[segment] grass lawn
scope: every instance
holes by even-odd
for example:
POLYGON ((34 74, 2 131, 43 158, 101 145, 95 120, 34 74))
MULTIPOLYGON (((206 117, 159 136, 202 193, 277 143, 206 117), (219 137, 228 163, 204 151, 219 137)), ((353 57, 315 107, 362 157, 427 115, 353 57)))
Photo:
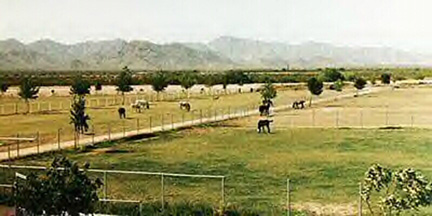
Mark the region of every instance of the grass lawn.
MULTIPOLYGON (((74 161, 90 162, 93 168, 203 174, 226 175, 227 200, 229 204, 251 207, 266 212, 283 209, 285 201, 285 186, 287 176, 291 179, 293 192, 292 197, 295 208, 319 211, 329 214, 354 214, 356 205, 359 181, 368 167, 375 163, 394 168, 412 167, 422 172, 432 180, 432 161, 430 156, 432 152, 431 130, 421 129, 401 129, 395 130, 363 129, 305 129, 279 130, 272 135, 257 134, 255 130, 241 127, 245 120, 234 120, 216 125, 163 134, 157 140, 144 142, 131 142, 112 144, 104 144, 99 147, 116 149, 118 153, 102 153, 98 150, 83 152, 66 151, 62 153, 74 161)), ((158 201, 160 192, 159 179, 139 176, 109 175, 109 198, 135 199, 151 201, 158 201)), ((171 179, 166 180, 166 189, 167 201, 172 202, 183 200, 219 203, 220 182, 213 180, 171 179)), ((54 155, 46 154, 17 161, 17 163, 28 164, 47 165, 54 155)))

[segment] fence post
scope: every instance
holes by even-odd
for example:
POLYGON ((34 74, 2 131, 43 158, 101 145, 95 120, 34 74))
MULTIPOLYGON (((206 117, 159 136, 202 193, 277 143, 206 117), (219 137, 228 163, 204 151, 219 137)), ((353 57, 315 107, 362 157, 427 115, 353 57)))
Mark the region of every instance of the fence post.
POLYGON ((388 126, 388 106, 386 106, 386 112, 385 116, 386 120, 385 118, 386 122, 386 125, 384 126, 388 126))
POLYGON ((214 112, 214 121, 216 121, 217 117, 217 111, 215 107, 214 112))
POLYGON ((11 161, 11 154, 10 149, 10 145, 8 145, 8 160, 11 161))
POLYGON ((137 118, 136 125, 137 134, 139 134, 139 126, 140 128, 139 122, 139 118, 137 118))
POLYGON ((5 105, 1 105, 1 109, 0 112, 1 110, 0 114, 3 115, 4 115, 4 111, 5 113, 4 109, 5 111, 4 106, 5 105))
POLYGON ((152 116, 149 116, 149 130, 151 133, 152 129, 152 116))
POLYGON ((362 216, 362 198, 361 194, 362 190, 362 185, 363 184, 359 183, 359 201, 358 205, 359 203, 358 209, 359 207, 358 211, 358 215, 361 216, 362 216))
POLYGON ((95 143, 95 139, 94 141, 95 135, 95 127, 93 123, 92 125, 92 147, 95 143))
POLYGON ((221 192, 222 202, 222 206, 225 207, 225 177, 226 176, 222 177, 221 184, 221 192))
POLYGON ((228 119, 230 119, 231 114, 231 110, 229 105, 228 110, 228 119))
POLYGON ((40 112, 41 111, 41 107, 40 102, 37 103, 38 107, 37 105, 37 111, 40 112))
POLYGON ((57 140, 58 150, 62 149, 61 148, 61 145, 60 147, 61 144, 60 145, 61 140, 60 134, 61 130, 61 129, 60 127, 57 131, 57 140))
POLYGON ((290 180, 288 177, 287 182, 286 188, 287 192, 286 199, 287 216, 290 216, 291 214, 291 202, 290 197, 291 199, 290 194, 291 196, 290 191, 290 180))
POLYGON ((20 144, 20 142, 18 138, 19 138, 19 136, 18 132, 16 136, 17 138, 16 144, 17 148, 17 158, 19 158, 20 144))
POLYGON ((183 114, 182 112, 182 126, 184 126, 185 116, 184 112, 183 114))
POLYGON ((360 113, 360 123, 362 130, 364 126, 363 125, 363 111, 361 108, 360 113))
POLYGON ((40 143, 41 145, 40 137, 40 133, 41 132, 37 131, 37 152, 39 155, 40 151, 40 143))
POLYGON ((335 108, 337 109, 336 112, 336 128, 339 128, 339 109, 335 108))
POLYGON ((171 112, 170 116, 171 114, 171 129, 174 129, 174 124, 173 115, 171 112))
POLYGON ((164 129, 164 124, 163 126, 164 122, 164 114, 161 114, 161 131, 165 130, 164 129))
POLYGON ((15 103, 15 114, 18 114, 18 105, 19 104, 15 103))
POLYGON ((164 198, 164 175, 162 172, 161 177, 161 197, 162 211, 164 211, 164 207, 165 203, 164 198))
POLYGON ((108 186, 107 177, 107 173, 108 172, 104 171, 104 180, 103 184, 104 190, 103 188, 104 192, 103 190, 104 199, 107 199, 107 190, 108 186))
POLYGON ((411 115, 411 129, 413 127, 414 123, 414 117, 415 116, 411 115))
POLYGON ((111 125, 112 124, 108 123, 108 139, 110 143, 111 141, 111 125))
POLYGON ((124 118, 122 121, 123 137, 127 136, 126 135, 125 122, 124 118))
POLYGON ((50 101, 48 105, 49 107, 49 111, 52 111, 52 103, 50 101))
POLYGON ((200 124, 202 124, 202 116, 203 118, 202 113, 202 109, 200 109, 200 124))

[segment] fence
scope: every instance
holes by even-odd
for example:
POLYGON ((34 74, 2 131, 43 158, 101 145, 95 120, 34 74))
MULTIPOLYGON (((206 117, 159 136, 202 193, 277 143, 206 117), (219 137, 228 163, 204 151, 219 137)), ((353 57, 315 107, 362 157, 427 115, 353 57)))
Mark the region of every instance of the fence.
MULTIPOLYGON (((101 192, 99 193, 101 198, 99 202, 106 203, 130 203, 138 205, 140 216, 142 211, 142 206, 149 200, 141 199, 119 199, 109 195, 107 190, 110 186, 108 174, 119 174, 127 176, 133 175, 144 176, 156 176, 160 178, 160 196, 159 201, 161 204, 161 211, 164 211, 164 207, 167 202, 165 198, 165 191, 168 186, 164 180, 165 177, 186 178, 190 178, 194 179, 198 178, 207 179, 215 179, 220 181, 220 204, 225 207, 226 185, 226 177, 219 175, 198 175, 184 174, 170 173, 148 172, 136 171, 114 170, 90 169, 86 171, 90 174, 94 173, 103 175, 103 181, 104 185, 101 192)), ((286 181, 286 187, 284 191, 285 197, 280 199, 286 201, 282 208, 286 212, 280 212, 288 216, 295 215, 292 206, 292 183, 289 178, 286 181)), ((35 170, 40 171, 45 170, 45 167, 31 166, 7 165, 0 165, 0 169, 6 170, 10 173, 15 173, 15 170, 24 170, 23 173, 27 173, 35 170)), ((357 202, 357 209, 355 212, 360 216, 363 214, 363 201, 361 195, 361 184, 359 184, 359 192, 358 194, 359 198, 357 202)), ((0 184, 0 187, 3 188, 3 194, 6 195, 5 190, 8 189, 13 189, 13 182, 8 184, 0 184)), ((354 215, 355 213, 351 211, 350 215, 354 215)), ((3 177, 2 181, 5 181, 4 176, 3 177)), ((9 179, 9 182, 15 180, 9 179)))
POLYGON ((6 141, 0 148, 0 160, 9 160, 33 154, 38 154, 42 152, 54 151, 72 147, 76 148, 80 146, 115 140, 133 136, 150 134, 156 132, 178 129, 191 126, 234 118, 256 113, 256 105, 249 105, 240 107, 212 108, 196 110, 190 112, 172 113, 166 113, 158 115, 152 115, 144 117, 140 117, 135 119, 125 119, 108 123, 91 125, 89 132, 84 134, 77 134, 72 127, 63 128, 59 128, 52 132, 48 133, 41 133, 37 132, 24 134, 20 133, 11 136, 16 141, 6 141), (20 137, 30 137, 30 139, 24 140, 17 139, 20 137))
MULTIPOLYGON (((143 200, 121 199, 117 199, 114 197, 109 195, 108 190, 110 186, 109 179, 109 175, 115 174, 119 174, 127 176, 133 175, 144 176, 156 176, 160 178, 160 198, 161 208, 162 212, 165 209, 166 199, 165 191, 168 186, 165 178, 169 177, 176 178, 203 179, 215 179, 220 181, 220 203, 223 207, 225 204, 225 176, 221 175, 206 175, 184 174, 175 173, 153 172, 136 171, 118 170, 89 169, 87 171, 89 174, 93 173, 103 175, 103 181, 102 196, 101 202, 128 203, 137 203, 140 207, 140 213, 143 200)), ((0 168, 7 171, 9 174, 16 173, 15 170, 35 171, 39 171, 46 170, 46 167, 34 166, 7 165, 0 165, 0 168)), ((0 184, 3 189, 13 187, 13 182, 8 184, 0 184)), ((1 179, 4 181, 14 181, 12 176, 16 176, 12 174, 13 175, 9 175, 9 179, 1 179)), ((5 175, 2 176, 5 178, 5 175)))
MULTIPOLYGON (((40 101, 40 99, 33 102, 30 102, 28 107, 25 103, 21 101, 13 103, 6 103, 0 104, 0 115, 13 115, 26 113, 28 108, 29 113, 35 113, 55 111, 69 110, 71 105, 70 97, 56 97, 55 100, 49 98, 43 98, 47 101, 40 101)), ((176 93, 161 93, 158 95, 154 93, 140 93, 132 95, 125 95, 125 104, 130 104, 137 100, 146 100, 151 102, 158 101, 172 101, 187 98, 187 94, 182 92, 178 92, 176 93)), ((92 108, 104 107, 120 105, 122 104, 123 98, 121 95, 112 95, 114 96, 103 95, 101 96, 96 95, 87 98, 87 107, 92 108)), ((228 95, 235 94, 238 92, 230 90, 231 91, 218 91, 214 92, 214 96, 222 95, 228 95)), ((190 94, 190 98, 197 98, 205 96, 208 96, 208 94, 190 94)))

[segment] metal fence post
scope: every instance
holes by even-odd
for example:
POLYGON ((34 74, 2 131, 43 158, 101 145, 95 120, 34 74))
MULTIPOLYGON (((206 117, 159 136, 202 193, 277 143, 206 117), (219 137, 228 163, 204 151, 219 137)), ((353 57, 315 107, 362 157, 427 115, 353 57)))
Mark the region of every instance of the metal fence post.
POLYGON ((152 129, 152 116, 149 116, 149 130, 151 133, 152 129))
POLYGON ((108 139, 111 143, 111 125, 109 122, 108 127, 108 139))
POLYGON ((288 177, 287 181, 286 190, 287 190, 286 199, 287 216, 290 216, 291 214, 291 200, 290 197, 291 199, 290 195, 291 197, 290 191, 291 193, 290 188, 290 180, 288 177))
POLYGON ((105 191, 103 191, 104 199, 107 199, 107 190, 108 186, 107 177, 107 173, 105 170, 104 175, 104 181, 103 188, 104 186, 103 190, 105 191))
POLYGON ((16 135, 17 139, 16 141, 17 151, 17 158, 19 158, 20 144, 20 142, 18 138, 19 138, 19 134, 16 135))
POLYGON ((164 114, 161 114, 161 131, 164 131, 164 114))
POLYGON ((40 143, 41 145, 40 137, 40 133, 41 132, 37 131, 37 152, 39 155, 40 151, 40 143))
POLYGON ((359 201, 358 206, 359 204, 358 209, 359 207, 358 211, 358 215, 361 216, 362 216, 362 198, 361 194, 362 190, 362 183, 359 183, 359 201))
POLYGON ((222 177, 221 182, 221 194, 222 202, 222 206, 225 207, 225 177, 222 177))
POLYGON ((61 130, 61 129, 60 127, 57 131, 57 140, 58 150, 62 149, 61 148, 60 144, 61 140, 60 134, 61 130))
POLYGON ((162 172, 161 177, 161 197, 162 211, 164 211, 165 202, 164 197, 164 175, 162 172))
POLYGON ((171 112, 170 116, 171 114, 171 129, 174 129, 174 124, 173 115, 171 112))
POLYGON ((339 128, 339 109, 337 109, 336 112, 336 128, 339 128))

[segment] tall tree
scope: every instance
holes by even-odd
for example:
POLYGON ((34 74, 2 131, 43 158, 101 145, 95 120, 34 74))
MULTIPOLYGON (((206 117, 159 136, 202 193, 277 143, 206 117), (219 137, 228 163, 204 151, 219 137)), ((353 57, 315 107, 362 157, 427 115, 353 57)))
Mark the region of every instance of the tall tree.
POLYGON ((266 101, 270 100, 276 97, 277 96, 277 92, 274 86, 271 82, 267 82, 264 86, 261 92, 260 91, 262 99, 266 101))
POLYGON ((122 105, 124 105, 125 101, 125 93, 128 92, 132 91, 134 89, 130 86, 133 84, 132 74, 128 67, 126 66, 125 66, 117 78, 116 82, 117 90, 118 91, 120 91, 122 95, 122 105))
POLYGON ((366 80, 360 77, 356 79, 354 83, 354 87, 358 90, 357 91, 356 95, 358 95, 358 91, 364 88, 367 83, 366 80))
POLYGON ((197 79, 195 74, 191 72, 184 72, 180 77, 179 82, 180 80, 180 85, 185 89, 187 94, 187 98, 189 99, 189 89, 193 87, 196 83, 197 85, 197 79))
POLYGON ((89 81, 85 80, 81 75, 79 75, 75 77, 72 84, 70 88, 70 94, 75 95, 84 96, 88 94, 90 94, 90 89, 91 85, 89 81))
POLYGON ((385 73, 381 75, 381 83, 386 84, 390 84, 391 80, 391 75, 387 73, 385 73))
POLYGON ((157 100, 159 100, 159 93, 165 90, 168 85, 169 85, 169 81, 167 76, 162 72, 157 72, 153 74, 151 78, 151 83, 153 90, 157 92, 157 100))
POLYGON ((309 79, 307 85, 308 83, 308 88, 311 94, 310 100, 309 102, 309 106, 313 105, 312 104, 312 99, 313 95, 319 96, 323 91, 323 82, 315 77, 313 77, 309 79))
POLYGON ((25 101, 27 108, 26 113, 29 113, 30 109, 29 99, 30 100, 32 100, 38 98, 39 89, 40 89, 33 80, 33 78, 29 76, 26 76, 22 78, 19 88, 20 90, 21 91, 17 94, 25 101))
POLYGON ((29 174, 25 180, 16 182, 15 192, 13 197, 17 207, 18 215, 66 215, 77 216, 81 214, 90 214, 94 213, 96 205, 99 199, 96 191, 101 187, 103 183, 100 179, 93 180, 88 177, 87 172, 90 164, 85 164, 82 170, 79 165, 64 158, 55 158, 50 167, 49 166, 43 174, 37 175, 34 173, 29 174))
POLYGON ((90 119, 90 116, 86 114, 85 109, 86 111, 86 102, 84 97, 82 96, 75 95, 73 101, 70 112, 70 123, 74 125, 75 132, 83 134, 84 132, 88 131, 89 125, 87 121, 91 120, 90 119))

